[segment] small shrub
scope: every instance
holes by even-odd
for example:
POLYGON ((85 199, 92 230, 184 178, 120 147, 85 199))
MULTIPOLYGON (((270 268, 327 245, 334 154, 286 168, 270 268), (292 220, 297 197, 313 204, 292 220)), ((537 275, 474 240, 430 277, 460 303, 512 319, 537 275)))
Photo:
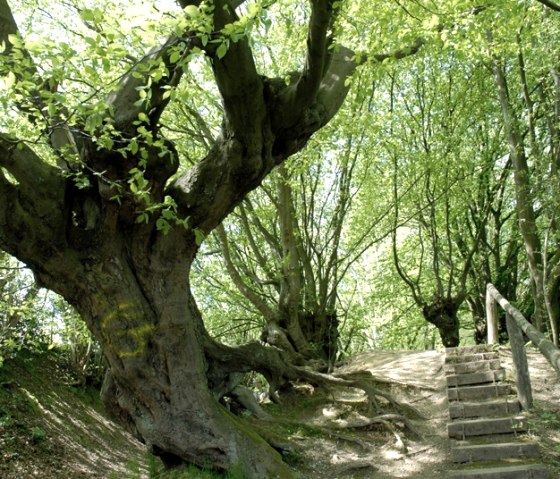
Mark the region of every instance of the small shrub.
POLYGON ((41 428, 37 426, 36 426, 31 429, 31 440, 33 444, 38 444, 42 442, 43 442, 46 437, 46 432, 41 428))

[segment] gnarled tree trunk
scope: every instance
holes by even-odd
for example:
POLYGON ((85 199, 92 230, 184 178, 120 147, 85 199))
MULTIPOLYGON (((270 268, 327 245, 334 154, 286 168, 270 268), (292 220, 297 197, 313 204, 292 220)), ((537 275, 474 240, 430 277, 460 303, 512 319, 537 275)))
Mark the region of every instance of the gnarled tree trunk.
POLYGON ((460 306, 464 298, 450 298, 436 297, 432 303, 424 304, 422 311, 425 319, 436 326, 440 335, 442 342, 445 347, 458 347, 460 340, 459 333, 460 325, 457 313, 460 306))
MULTIPOLYGON (((103 348, 110 368, 104 395, 142 440, 170 463, 188 462, 223 470, 240 467, 247 478, 291 477, 291 472, 272 447, 219 404, 218 399, 236 386, 232 377, 253 367, 268 375, 272 384, 281 384, 288 368, 276 353, 254 344, 251 359, 220 347, 209 338, 190 291, 189 271, 198 247, 197 236, 208 234, 275 167, 304 146, 312 134, 326 124, 338 110, 348 91, 345 81, 356 68, 351 51, 342 47, 332 50, 327 39, 333 13, 331 1, 314 1, 310 24, 308 60, 297 82, 287 85, 281 79, 268 79, 257 72, 246 37, 230 44, 226 54, 217 54, 215 43, 205 46, 223 102, 224 118, 222 133, 204 159, 172 181, 180 160, 173 144, 161 136, 159 118, 171 99, 164 93, 178 85, 185 67, 175 57, 179 48, 184 59, 193 47, 204 47, 193 32, 184 32, 184 37, 173 36, 149 53, 141 64, 124 76, 118 88, 107 96, 104 124, 94 131, 85 118, 76 118, 71 128, 65 123, 58 104, 52 117, 45 117, 51 96, 40 94, 50 83, 44 82, 22 44, 12 44, 18 31, 6 0, 0 0, 0 40, 7 46, 2 55, 12 66, 16 80, 36 81, 33 102, 21 108, 32 122, 46 122, 50 145, 62 168, 50 165, 26 144, 24 139, 0 134, 0 247, 29 265, 42 285, 58 293, 75 306, 103 348), (79 189, 72 178, 77 169, 86 180, 79 189), (153 67, 167 71, 156 82, 149 72, 153 67), (236 361, 223 361, 223 355, 236 355, 236 361), (100 137, 111 138, 111 142, 99 143, 100 137), (22 55, 30 60, 17 66, 22 55), (165 207, 170 198, 176 209, 165 207), (125 146, 120 152, 110 146, 125 146)), ((217 0, 212 18, 216 31, 238 20, 233 4, 217 0)))

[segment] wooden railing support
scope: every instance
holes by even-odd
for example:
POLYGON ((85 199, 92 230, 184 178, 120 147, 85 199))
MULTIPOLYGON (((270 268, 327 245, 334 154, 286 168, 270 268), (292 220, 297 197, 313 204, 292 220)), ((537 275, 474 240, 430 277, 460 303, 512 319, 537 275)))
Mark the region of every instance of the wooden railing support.
POLYGON ((508 313, 512 316, 518 326, 545 357, 556 371, 560 374, 560 350, 547 338, 525 319, 523 315, 504 298, 492 284, 487 284, 487 294, 491 294, 497 303, 508 313))
POLYGON ((516 383, 518 398, 522 408, 529 411, 533 404, 532 390, 525 346, 522 332, 511 315, 506 312, 506 323, 509 339, 511 345, 512 355, 516 376, 516 383))
POLYGON ((486 308, 487 330, 487 343, 491 345, 492 344, 498 344, 498 336, 499 332, 498 321, 498 312, 497 305, 496 301, 488 288, 490 286, 489 284, 487 288, 486 301, 486 308))
POLYGON ((548 339, 526 320, 522 314, 506 300, 492 284, 488 284, 486 296, 488 343, 493 344, 497 342, 498 332, 497 312, 496 303, 506 312, 507 327, 511 345, 514 364, 516 371, 516 381, 520 403, 525 410, 532 406, 532 396, 528 366, 523 337, 523 332, 546 358, 556 371, 560 374, 560 350, 548 339))

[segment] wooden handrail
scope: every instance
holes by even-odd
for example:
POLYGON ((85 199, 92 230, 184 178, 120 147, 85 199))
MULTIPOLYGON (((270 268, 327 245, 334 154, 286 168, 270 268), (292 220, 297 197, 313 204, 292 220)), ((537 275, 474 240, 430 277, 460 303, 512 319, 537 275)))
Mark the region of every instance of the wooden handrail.
POLYGON ((523 409, 529 409, 532 405, 532 394, 526 353, 524 345, 523 332, 545 357, 556 371, 560 373, 560 350, 548 339, 526 320, 524 316, 504 298, 494 286, 488 283, 486 294, 486 305, 488 344, 495 344, 498 340, 498 326, 497 303, 506 313, 506 324, 510 341, 513 360, 516 372, 516 382, 519 400, 523 409))

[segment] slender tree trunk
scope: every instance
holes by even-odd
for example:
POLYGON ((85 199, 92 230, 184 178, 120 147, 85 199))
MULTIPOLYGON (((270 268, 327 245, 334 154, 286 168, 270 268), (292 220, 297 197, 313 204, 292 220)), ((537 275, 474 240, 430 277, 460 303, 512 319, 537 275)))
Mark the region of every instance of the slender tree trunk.
POLYGON ((517 122, 511 109, 506 79, 502 67, 498 59, 494 59, 492 65, 505 126, 509 144, 509 153, 513 164, 516 195, 516 204, 518 213, 520 230, 523 238, 528 260, 530 273, 535 293, 535 306, 534 319, 535 325, 539 331, 543 331, 545 327, 545 299, 541 242, 537 232, 535 212, 533 208, 534 200, 532 196, 530 182, 530 175, 522 139, 517 122))
POLYGON ((294 223, 295 223, 293 206, 292 189, 289 183, 289 176, 285 166, 281 165, 279 169, 279 175, 277 183, 279 210, 279 224, 282 248, 282 275, 279 299, 279 307, 281 319, 281 324, 286 330, 297 351, 305 355, 310 354, 308 341, 301 328, 300 319, 302 286, 301 282, 300 261, 297 246, 297 241, 294 223))

